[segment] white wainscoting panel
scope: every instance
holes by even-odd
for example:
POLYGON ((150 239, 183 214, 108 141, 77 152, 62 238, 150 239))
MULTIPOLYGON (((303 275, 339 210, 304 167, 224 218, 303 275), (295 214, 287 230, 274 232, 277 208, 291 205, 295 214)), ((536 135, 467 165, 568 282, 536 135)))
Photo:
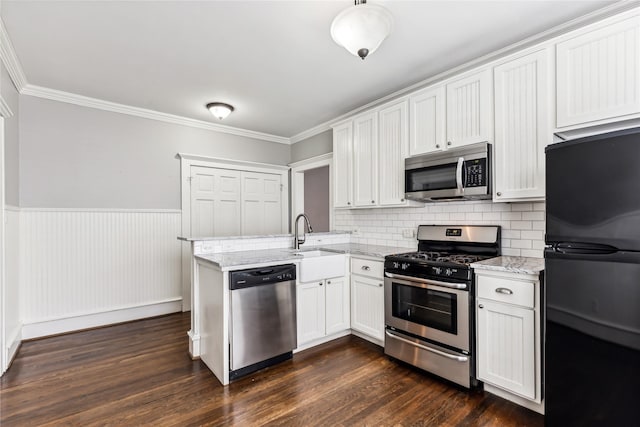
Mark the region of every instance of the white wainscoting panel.
POLYGON ((5 272, 4 317, 5 339, 3 353, 4 359, 8 366, 9 362, 13 359, 21 341, 22 324, 19 309, 20 305, 19 248, 19 238, 20 216, 18 207, 6 206, 5 213, 5 272))
POLYGON ((180 277, 181 271, 179 235, 181 218, 180 211, 98 210, 66 209, 21 209, 21 294, 23 327, 23 338, 28 338, 96 326, 104 319, 104 324, 130 320, 133 313, 139 313, 140 317, 174 311, 180 311, 181 291, 180 277), (156 304, 158 309, 149 309, 156 304), (49 321, 52 328, 46 328, 49 321))

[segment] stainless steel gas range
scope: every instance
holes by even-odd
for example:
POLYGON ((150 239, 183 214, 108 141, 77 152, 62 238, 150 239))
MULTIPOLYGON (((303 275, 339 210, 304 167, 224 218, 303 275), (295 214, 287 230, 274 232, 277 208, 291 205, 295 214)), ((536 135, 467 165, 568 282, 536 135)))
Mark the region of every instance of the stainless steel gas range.
POLYGON ((386 256, 384 265, 385 275, 384 287, 385 299, 385 354, 396 358, 468 388, 475 383, 475 349, 473 305, 474 288, 473 271, 470 267, 470 263, 500 255, 500 226, 463 226, 421 225, 418 229, 418 252, 386 256))

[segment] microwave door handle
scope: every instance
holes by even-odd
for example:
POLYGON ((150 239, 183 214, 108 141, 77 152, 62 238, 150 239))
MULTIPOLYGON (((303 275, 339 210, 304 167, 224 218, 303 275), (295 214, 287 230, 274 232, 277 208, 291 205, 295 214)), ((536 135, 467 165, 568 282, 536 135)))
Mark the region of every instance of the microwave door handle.
POLYGON ((457 189, 460 193, 464 191, 463 182, 463 176, 464 160, 463 156, 458 159, 456 171, 456 181, 457 189))

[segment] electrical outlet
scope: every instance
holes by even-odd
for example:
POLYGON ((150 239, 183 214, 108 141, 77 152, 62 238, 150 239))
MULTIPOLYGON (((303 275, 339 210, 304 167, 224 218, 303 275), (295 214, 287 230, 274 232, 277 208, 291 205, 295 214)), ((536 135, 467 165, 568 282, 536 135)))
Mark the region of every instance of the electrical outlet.
POLYGON ((406 238, 411 238, 415 237, 415 230, 413 229, 403 229, 402 234, 403 237, 406 238))

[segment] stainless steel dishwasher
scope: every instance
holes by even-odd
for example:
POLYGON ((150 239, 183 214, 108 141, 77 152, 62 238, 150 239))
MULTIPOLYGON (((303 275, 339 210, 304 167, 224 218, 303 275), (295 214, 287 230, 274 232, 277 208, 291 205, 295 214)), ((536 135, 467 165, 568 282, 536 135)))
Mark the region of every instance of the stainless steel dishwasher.
POLYGON ((296 309, 296 268, 294 264, 288 264, 262 268, 234 271, 230 273, 231 322, 230 327, 230 380, 234 379, 292 357, 292 350, 297 347, 296 309))

